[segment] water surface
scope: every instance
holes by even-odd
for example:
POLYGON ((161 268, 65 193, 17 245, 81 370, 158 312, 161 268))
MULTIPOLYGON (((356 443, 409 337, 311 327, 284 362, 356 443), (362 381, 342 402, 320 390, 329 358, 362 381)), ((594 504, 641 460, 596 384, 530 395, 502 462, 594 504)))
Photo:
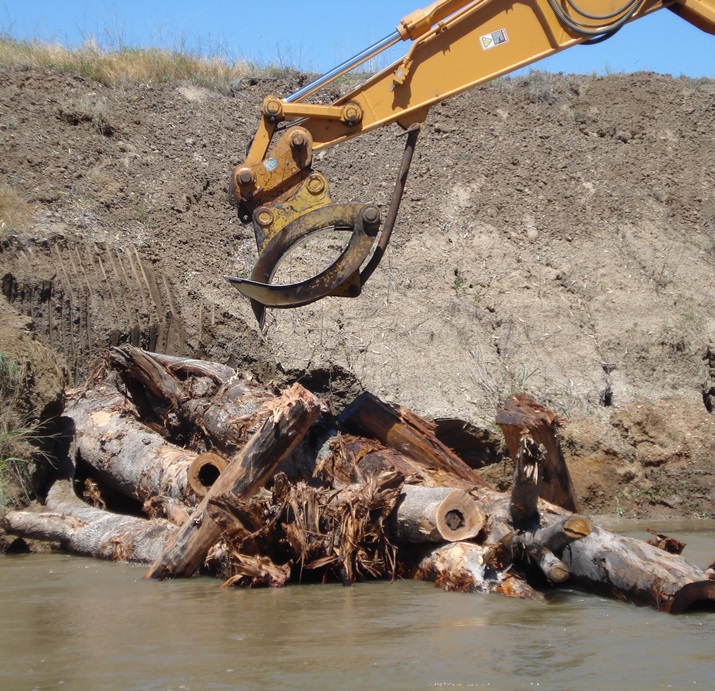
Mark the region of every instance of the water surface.
MULTIPOLYGON (((1 689, 263 689, 459 688, 466 687, 575 689, 614 688, 715 688, 715 613, 692 613, 677 617, 571 590, 561 591, 544 604, 473 594, 445 593, 424 582, 366 583, 347 588, 337 585, 304 585, 272 590, 221 590, 215 580, 202 578, 170 582, 143 581, 146 568, 57 554, 0 557, 0 608, 2 613, 0 683, 1 689)), ((689 543, 684 555, 703 568, 715 559, 715 523, 664 524, 647 524, 689 543)), ((620 529, 642 532, 643 524, 622 523, 620 529)))

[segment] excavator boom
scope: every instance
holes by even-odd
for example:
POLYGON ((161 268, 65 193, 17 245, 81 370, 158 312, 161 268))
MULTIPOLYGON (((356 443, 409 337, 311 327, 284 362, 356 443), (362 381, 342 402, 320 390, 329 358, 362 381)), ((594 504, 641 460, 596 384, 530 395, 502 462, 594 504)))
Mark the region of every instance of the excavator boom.
POLYGON ((715 0, 440 0, 405 17, 392 34, 288 97, 267 96, 262 105, 262 117, 244 163, 237 167, 231 179, 231 192, 239 207, 239 217, 254 227, 259 257, 250 279, 227 277, 250 300, 258 320, 263 325, 266 306, 282 308, 304 305, 329 295, 356 297, 384 254, 398 211, 417 136, 431 106, 444 100, 572 46, 605 40, 627 23, 666 8, 708 33, 715 34, 715 0), (313 153, 392 123, 400 125, 407 133, 405 152, 384 224, 377 205, 332 205, 327 178, 313 169, 313 153), (330 267, 308 281, 277 286, 270 283, 281 259, 305 237, 328 229, 349 231, 351 235, 342 253, 330 267), (334 80, 402 40, 410 45, 405 56, 330 105, 308 103, 308 98, 334 80))

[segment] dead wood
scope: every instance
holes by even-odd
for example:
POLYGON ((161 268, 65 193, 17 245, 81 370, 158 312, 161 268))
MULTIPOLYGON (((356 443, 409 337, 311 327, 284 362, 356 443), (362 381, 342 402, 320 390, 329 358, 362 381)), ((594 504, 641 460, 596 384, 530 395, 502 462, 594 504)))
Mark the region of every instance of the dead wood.
POLYGON ((233 584, 250 585, 268 584, 281 586, 280 574, 293 573, 295 580, 340 580, 345 586, 366 578, 395 577, 397 547, 389 540, 387 524, 401 493, 405 478, 399 473, 391 471, 370 478, 365 484, 349 486, 337 491, 327 487, 312 487, 303 482, 292 484, 282 473, 275 476, 272 496, 253 502, 241 502, 238 506, 220 505, 221 513, 212 514, 223 530, 222 543, 210 554, 211 565, 233 584), (271 517, 260 525, 253 518, 258 514, 271 517), (261 573, 247 573, 246 558, 250 569, 260 566, 261 573))
POLYGON ((447 447, 438 440, 433 431, 433 425, 411 412, 396 405, 388 405, 368 392, 364 392, 340 415, 340 421, 346 428, 355 433, 361 433, 374 438, 420 464, 443 473, 447 477, 457 477, 477 486, 488 487, 487 483, 471 468, 447 447))
POLYGON ((453 542, 475 538, 485 525, 485 516, 472 497, 462 489, 424 487, 416 485, 405 485, 391 522, 391 527, 394 540, 404 543, 441 542, 453 542))
POLYGON ((458 542, 438 547, 423 558, 419 565, 417 576, 422 579, 435 582, 438 587, 450 591, 454 590, 468 592, 494 593, 517 598, 544 601, 544 596, 532 587, 524 580, 515 576, 511 571, 511 564, 499 564, 494 559, 494 550, 469 542, 458 542))
POLYGON ((196 495, 203 498, 217 480, 221 473, 227 467, 227 460, 223 457, 215 453, 207 452, 196 456, 188 471, 188 482, 196 495))
POLYGON ((574 543, 564 550, 562 558, 571 575, 571 579, 593 591, 606 593, 618 599, 649 605, 661 611, 681 613, 701 602, 715 602, 715 582, 709 581, 707 573, 678 555, 668 553, 644 541, 618 535, 596 526, 589 536, 574 543))
POLYGON ((558 433, 559 419, 557 415, 541 406, 524 394, 518 394, 507 399, 498 414, 497 422, 503 433, 512 458, 517 462, 522 438, 528 435, 538 445, 542 446, 544 450, 543 476, 541 480, 540 495, 545 500, 574 512, 578 511, 576 495, 571 478, 562 453, 558 433))
POLYGON ((87 505, 73 493, 70 481, 63 480, 55 483, 46 497, 46 511, 38 513, 25 510, 8 512, 3 519, 4 527, 9 533, 23 537, 59 544, 64 549, 75 554, 119 561, 128 561, 151 564, 165 548, 178 531, 177 527, 164 520, 158 519, 147 520, 141 518, 116 514, 87 505))
POLYGON ((270 412, 270 404, 276 397, 275 392, 255 382, 251 377, 235 372, 215 363, 199 364, 197 360, 169 358, 126 345, 112 350, 111 362, 125 382, 144 420, 153 420, 165 435, 185 437, 197 433, 204 437, 208 446, 226 455, 235 454, 246 442, 270 412))
POLYGON ((100 387, 78 394, 69 403, 65 412, 74 429, 74 440, 70 452, 75 463, 83 463, 89 466, 95 479, 123 495, 147 504, 149 516, 166 515, 158 498, 170 499, 184 506, 195 506, 200 500, 189 484, 188 473, 196 454, 169 443, 161 436, 153 432, 135 418, 136 410, 116 386, 114 378, 109 376, 100 387))
POLYGON ((520 441, 516 457, 515 468, 510 501, 510 511, 512 522, 516 527, 525 527, 538 519, 538 501, 543 479, 543 469, 545 462, 545 448, 538 444, 529 436, 523 436, 520 441))
POLYGON ((234 503, 255 493, 273 474, 283 460, 300 441, 320 412, 320 404, 317 398, 300 386, 296 384, 274 403, 271 416, 266 418, 238 455, 233 458, 203 499, 190 519, 182 527, 175 541, 154 563, 147 574, 147 578, 185 577, 194 573, 220 535, 222 529, 212 518, 208 510, 211 501, 234 503))

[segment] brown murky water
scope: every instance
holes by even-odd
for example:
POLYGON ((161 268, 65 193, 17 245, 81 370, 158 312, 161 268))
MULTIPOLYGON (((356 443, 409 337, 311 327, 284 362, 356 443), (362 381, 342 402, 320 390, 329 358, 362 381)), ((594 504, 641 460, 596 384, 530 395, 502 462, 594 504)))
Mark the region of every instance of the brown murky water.
MULTIPOLYGON (((694 613, 675 617, 573 591, 560 592, 545 605, 491 596, 444 593, 423 582, 363 583, 347 589, 340 586, 298 586, 277 590, 221 590, 211 578, 161 583, 143 581, 144 567, 106 563, 62 554, 0 557, 0 689, 132 689, 391 688, 466 687, 576 689, 611 688, 715 688, 715 613, 694 613)), ((687 542, 686 556, 703 567, 715 559, 715 522, 661 525, 649 524, 687 542)), ((620 529, 636 530, 638 526, 623 524, 620 529)))

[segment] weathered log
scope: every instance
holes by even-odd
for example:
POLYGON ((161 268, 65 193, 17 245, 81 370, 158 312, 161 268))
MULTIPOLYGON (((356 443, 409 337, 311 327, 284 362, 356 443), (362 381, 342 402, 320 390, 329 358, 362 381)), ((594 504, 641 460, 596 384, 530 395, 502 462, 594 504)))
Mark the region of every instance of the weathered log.
POLYGON ((530 586, 526 581, 515 576, 511 571, 511 564, 494 566, 490 550, 481 545, 468 542, 458 542, 441 546, 432 551, 423 558, 418 567, 417 576, 423 580, 433 581, 439 587, 445 590, 454 590, 466 592, 494 593, 517 598, 543 601, 545 596, 530 586))
POLYGON ((76 463, 81 461, 90 467, 95 478, 121 494, 144 503, 157 497, 172 498, 187 506, 195 506, 200 499, 189 485, 188 476, 189 470, 197 455, 167 442, 163 437, 153 432, 134 418, 135 411, 110 377, 98 388, 86 391, 76 396, 66 408, 65 416, 73 422, 74 436, 71 454, 76 463))
POLYGON ((210 515, 209 507, 214 498, 220 503, 233 503, 251 496, 270 478, 283 460, 300 441, 320 412, 320 401, 297 383, 275 402, 270 416, 266 418, 237 456, 233 458, 201 502, 192 516, 182 527, 175 540, 154 563, 147 574, 147 578, 187 577, 193 574, 203 561, 208 551, 220 536, 221 528, 210 515))
POLYGON ((473 538, 483 529, 485 521, 485 516, 472 497, 465 490, 445 488, 431 488, 414 485, 404 485, 402 492, 400 502, 393 513, 391 526, 395 541, 410 543, 435 542, 454 542, 473 538))
POLYGON ((538 501, 541 489, 545 456, 544 447, 536 443, 529 435, 521 437, 515 463, 515 468, 510 501, 510 511, 512 522, 516 527, 521 527, 538 520, 538 501))
POLYGON ((539 445, 543 446, 545 453, 540 495, 545 500, 573 512, 578 511, 576 495, 570 475, 563 456, 558 435, 559 416, 544 408, 523 393, 507 398, 497 417, 497 422, 503 433, 512 458, 517 462, 522 437, 528 435, 539 445))
POLYGON ((412 412, 395 405, 388 405, 369 392, 365 392, 343 411, 339 421, 353 432, 366 434, 421 464, 442 472, 446 477, 455 476, 477 486, 486 487, 490 486, 471 468, 447 447, 439 441, 434 434, 432 425, 412 412))
POLYGON ((236 453, 259 426, 268 412, 267 406, 276 398, 275 392, 236 372, 227 378, 228 373, 225 367, 212 363, 206 363, 202 366, 195 360, 180 361, 126 345, 112 350, 111 361, 126 383, 145 420, 156 418, 156 411, 160 409, 162 421, 177 419, 173 426, 187 425, 204 433, 212 446, 228 456, 236 453))
POLYGON ((161 519, 148 520, 136 517, 116 514, 87 505, 72 493, 71 481, 63 480, 55 483, 48 493, 46 500, 47 511, 40 513, 25 510, 8 512, 3 519, 4 528, 10 533, 22 537, 55 543, 75 554, 119 561, 127 561, 151 564, 160 555, 179 530, 177 526, 161 519))
POLYGON ((574 543, 564 550, 562 559, 569 570, 572 580, 595 591, 605 593, 620 599, 652 606, 661 611, 680 613, 702 602, 715 602, 715 582, 709 580, 706 572, 677 555, 668 553, 644 541, 615 534, 596 526, 589 536, 574 543))
POLYGON ((582 539, 590 534, 593 528, 593 524, 589 518, 574 514, 559 521, 548 527, 531 532, 520 532, 513 535, 510 541, 512 550, 521 549, 533 563, 537 564, 541 571, 551 583, 561 583, 567 580, 570 575, 568 568, 557 555, 561 555, 565 547, 578 540, 582 539))

